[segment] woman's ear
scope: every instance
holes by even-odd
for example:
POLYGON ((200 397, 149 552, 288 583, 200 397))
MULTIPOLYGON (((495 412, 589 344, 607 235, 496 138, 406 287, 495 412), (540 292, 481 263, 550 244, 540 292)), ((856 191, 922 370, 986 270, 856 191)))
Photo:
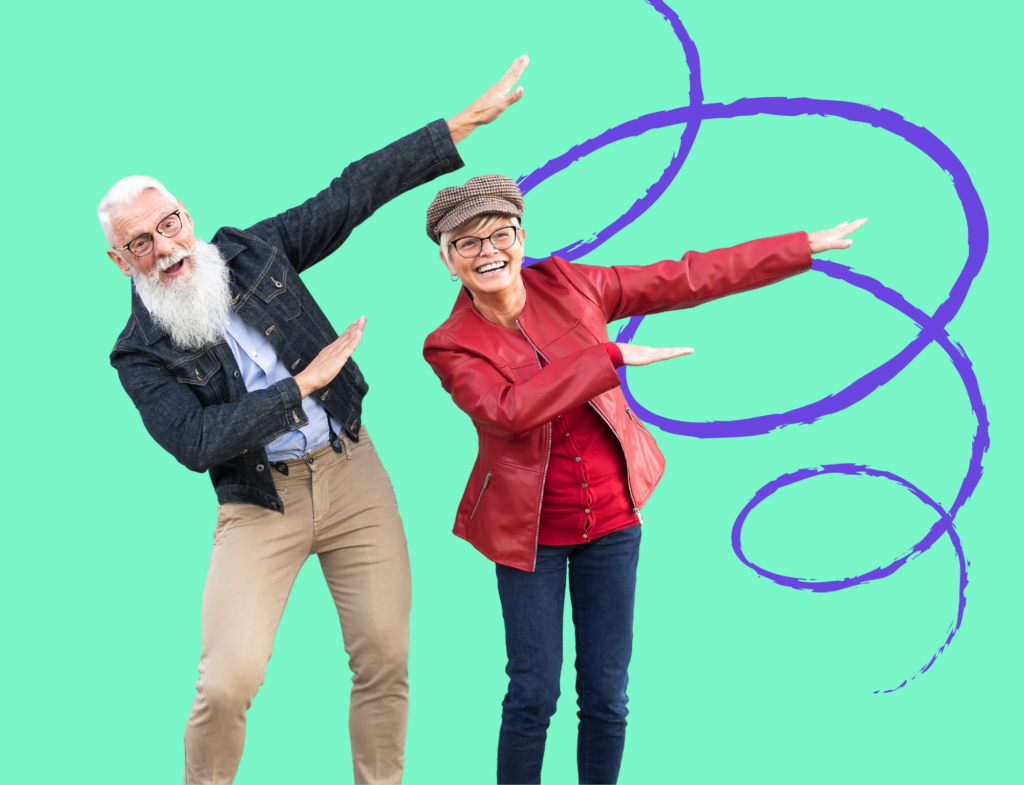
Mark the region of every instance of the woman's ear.
POLYGON ((449 261, 445 254, 443 249, 439 249, 439 254, 445 266, 451 275, 455 275, 456 271, 453 266, 449 261))

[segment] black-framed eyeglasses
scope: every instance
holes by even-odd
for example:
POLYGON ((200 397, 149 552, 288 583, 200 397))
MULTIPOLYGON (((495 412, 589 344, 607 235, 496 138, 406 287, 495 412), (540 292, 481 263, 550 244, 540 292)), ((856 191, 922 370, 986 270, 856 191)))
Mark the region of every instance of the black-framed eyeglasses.
POLYGON ((513 226, 505 226, 496 230, 487 237, 464 236, 453 241, 448 245, 454 245, 456 250, 462 258, 471 259, 477 257, 482 251, 484 241, 489 241, 496 250, 505 250, 509 248, 515 243, 518 230, 513 226))
MULTIPOLYGON (((146 233, 137 236, 119 250, 127 250, 137 257, 147 256, 153 250, 154 242, 153 233, 146 233)), ((179 209, 164 217, 153 231, 167 238, 175 236, 183 228, 179 209)))

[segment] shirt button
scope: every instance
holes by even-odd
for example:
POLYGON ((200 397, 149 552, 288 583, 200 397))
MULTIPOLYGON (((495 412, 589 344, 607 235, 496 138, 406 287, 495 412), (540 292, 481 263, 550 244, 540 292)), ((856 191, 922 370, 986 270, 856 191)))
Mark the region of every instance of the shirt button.
POLYGON ((567 432, 564 434, 566 438, 569 438, 570 434, 571 433, 567 432))
POLYGON ((580 462, 581 460, 581 458, 580 457, 576 457, 575 460, 576 462, 580 462))
POLYGON ((257 357, 257 350, 256 352, 255 350, 251 352, 251 354, 254 358, 257 357))
POLYGON ((239 379, 240 377, 240 372, 236 370, 235 372, 234 370, 233 376, 235 379, 239 379))
POLYGON ((588 538, 588 534, 585 533, 582 535, 584 539, 586 539, 588 538))
POLYGON ((586 508, 584 512, 587 514, 591 513, 590 512, 590 509, 588 508, 586 508))
POLYGON ((586 483, 583 483, 581 487, 585 489, 586 488, 588 487, 586 483))

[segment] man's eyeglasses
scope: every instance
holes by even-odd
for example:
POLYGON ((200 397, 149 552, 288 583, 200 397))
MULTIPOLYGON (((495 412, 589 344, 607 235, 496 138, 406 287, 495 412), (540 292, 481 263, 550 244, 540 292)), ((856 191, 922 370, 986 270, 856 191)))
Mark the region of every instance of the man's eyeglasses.
MULTIPOLYGON (((135 257, 143 257, 147 255, 153 250, 154 240, 152 233, 145 233, 134 238, 120 249, 130 251, 135 257)), ((179 209, 162 219, 154 231, 167 238, 173 237, 180 232, 182 225, 179 209)))
POLYGON ((488 237, 465 236, 452 241, 449 245, 454 245, 456 250, 462 258, 471 259, 477 257, 482 251, 484 241, 489 241, 495 250, 506 250, 513 245, 517 237, 517 229, 513 226, 506 226, 498 229, 488 237))

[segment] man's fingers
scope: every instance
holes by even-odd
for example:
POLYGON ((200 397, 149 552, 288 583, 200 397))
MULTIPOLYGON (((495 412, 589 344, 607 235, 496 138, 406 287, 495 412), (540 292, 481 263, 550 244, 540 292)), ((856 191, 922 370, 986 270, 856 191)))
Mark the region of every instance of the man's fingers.
POLYGON ((503 77, 494 87, 500 88, 503 93, 507 92, 518 80, 529 64, 529 59, 525 54, 516 59, 503 77))
POLYGON ((507 105, 511 105, 518 101, 522 97, 524 90, 521 85, 511 92, 506 99, 507 105))

